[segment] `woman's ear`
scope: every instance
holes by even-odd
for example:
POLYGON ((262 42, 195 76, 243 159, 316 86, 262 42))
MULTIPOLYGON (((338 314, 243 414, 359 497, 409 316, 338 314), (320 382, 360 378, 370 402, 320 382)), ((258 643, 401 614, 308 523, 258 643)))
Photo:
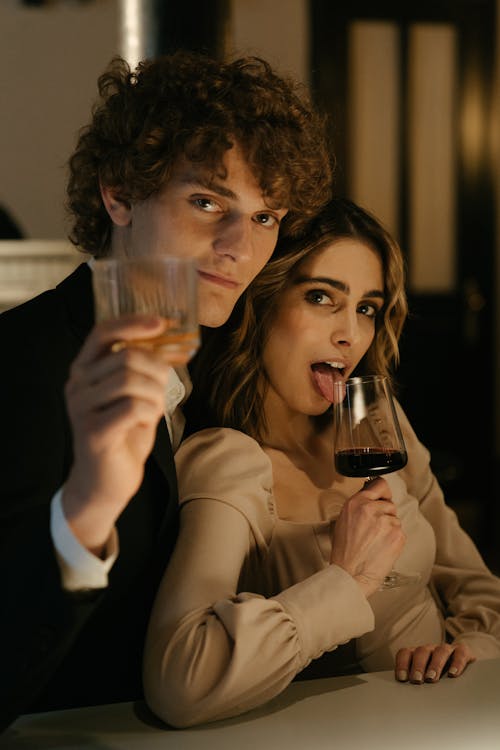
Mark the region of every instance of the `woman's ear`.
POLYGON ((104 206, 113 223, 118 226, 129 226, 131 219, 131 208, 129 203, 117 197, 117 192, 116 188, 111 188, 100 184, 100 191, 104 206))

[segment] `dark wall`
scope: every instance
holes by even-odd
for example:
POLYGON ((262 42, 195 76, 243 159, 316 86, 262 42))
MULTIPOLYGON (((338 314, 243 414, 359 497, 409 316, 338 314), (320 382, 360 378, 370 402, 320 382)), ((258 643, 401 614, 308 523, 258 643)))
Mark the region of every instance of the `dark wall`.
POLYGON ((227 20, 229 16, 229 0, 210 0, 210 2, 201 2, 197 0, 175 0, 171 2, 167 0, 154 0, 154 8, 156 35, 155 44, 155 51, 159 54, 168 53, 180 48, 203 52, 215 57, 222 57, 224 49, 224 38, 227 20))

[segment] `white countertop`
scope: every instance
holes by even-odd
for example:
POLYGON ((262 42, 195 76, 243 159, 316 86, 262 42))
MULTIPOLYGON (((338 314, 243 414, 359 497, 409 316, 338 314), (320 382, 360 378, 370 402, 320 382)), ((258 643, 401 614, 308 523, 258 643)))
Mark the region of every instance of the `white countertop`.
POLYGON ((396 683, 392 671, 293 683, 279 696, 261 708, 232 719, 183 730, 173 730, 165 727, 150 715, 142 703, 131 703, 47 713, 22 717, 0 737, 0 749, 5 750, 91 750, 230 750, 391 750, 395 748, 405 750, 500 750, 500 659, 477 662, 470 666, 462 677, 455 679, 445 677, 437 684, 414 685, 396 683))

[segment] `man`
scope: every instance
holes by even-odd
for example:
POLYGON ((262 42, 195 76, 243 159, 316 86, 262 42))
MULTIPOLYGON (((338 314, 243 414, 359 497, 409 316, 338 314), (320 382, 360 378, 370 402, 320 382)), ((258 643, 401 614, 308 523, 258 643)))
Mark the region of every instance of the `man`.
MULTIPOLYGON (((185 391, 164 353, 130 348, 114 354, 109 345, 117 339, 154 336, 162 329, 161 319, 140 316, 94 326, 90 260, 55 288, 0 317, 0 333, 4 355, 1 414, 7 443, 2 451, 1 558, 7 587, 1 621, 3 726, 19 713, 140 698, 141 657, 145 630, 155 590, 176 538, 177 500, 172 444, 178 445, 182 431, 177 407, 185 391)), ((92 257, 167 254, 191 255, 199 260, 200 324, 213 327, 225 322, 240 294, 272 255, 279 231, 294 233, 329 197, 330 167, 321 121, 291 83, 274 74, 266 63, 253 59, 222 63, 185 52, 141 64, 134 74, 119 59, 98 79, 101 99, 70 160, 68 206, 73 218, 72 241, 92 257)))

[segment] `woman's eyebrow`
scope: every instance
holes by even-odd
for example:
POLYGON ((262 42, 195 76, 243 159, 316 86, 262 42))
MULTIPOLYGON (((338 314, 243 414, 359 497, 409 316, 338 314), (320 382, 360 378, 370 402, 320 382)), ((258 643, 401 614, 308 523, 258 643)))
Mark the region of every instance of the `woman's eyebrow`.
POLYGON ((298 276, 295 280, 293 284, 298 285, 312 283, 316 283, 325 284, 346 294, 350 294, 350 289, 348 285, 338 280, 327 277, 298 276))
MULTIPOLYGON (((318 283, 327 285, 345 294, 350 294, 350 289, 349 285, 339 280, 327 277, 298 276, 293 284, 297 285, 309 283, 318 283)), ((384 299, 384 294, 381 290, 373 289, 365 292, 363 296, 374 298, 384 299)))

